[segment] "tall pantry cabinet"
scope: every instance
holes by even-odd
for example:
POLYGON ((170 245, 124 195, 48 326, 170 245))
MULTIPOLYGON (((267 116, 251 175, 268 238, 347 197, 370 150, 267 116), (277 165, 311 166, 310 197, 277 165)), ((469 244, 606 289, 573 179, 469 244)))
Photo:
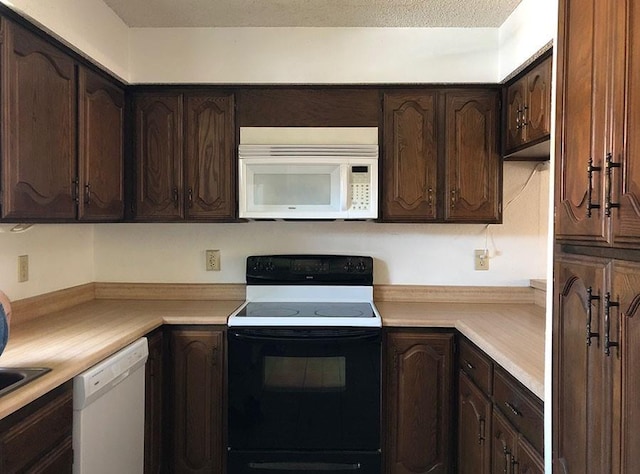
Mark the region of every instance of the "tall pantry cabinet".
POLYGON ((640 136, 637 132, 640 121, 640 0, 561 0, 559 22, 556 149, 556 171, 553 358, 553 471, 559 473, 633 473, 640 464, 640 353, 640 188, 640 136))

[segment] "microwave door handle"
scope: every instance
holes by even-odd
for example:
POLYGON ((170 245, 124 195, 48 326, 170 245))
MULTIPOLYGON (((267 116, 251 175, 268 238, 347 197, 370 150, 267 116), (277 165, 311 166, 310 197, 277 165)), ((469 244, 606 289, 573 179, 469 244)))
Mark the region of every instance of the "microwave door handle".
POLYGON ((340 195, 341 203, 341 211, 347 211, 349 208, 349 164, 344 164, 340 166, 340 170, 341 176, 340 175, 341 184, 341 197, 340 195))

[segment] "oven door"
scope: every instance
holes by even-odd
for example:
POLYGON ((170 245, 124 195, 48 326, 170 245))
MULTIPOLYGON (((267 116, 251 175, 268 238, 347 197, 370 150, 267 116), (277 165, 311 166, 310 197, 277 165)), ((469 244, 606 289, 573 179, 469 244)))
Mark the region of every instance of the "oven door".
POLYGON ((234 328, 228 331, 229 447, 233 450, 315 450, 335 451, 346 450, 378 450, 380 446, 380 360, 381 330, 376 328, 234 328))

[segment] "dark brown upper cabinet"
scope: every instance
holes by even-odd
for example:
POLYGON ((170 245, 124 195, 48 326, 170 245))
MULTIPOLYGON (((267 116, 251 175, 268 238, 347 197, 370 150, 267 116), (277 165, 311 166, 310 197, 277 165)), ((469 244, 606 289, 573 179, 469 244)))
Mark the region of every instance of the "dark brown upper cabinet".
POLYGON ((190 92, 185 94, 178 92, 160 93, 137 93, 134 100, 135 126, 136 200, 135 219, 146 221, 175 221, 184 219, 210 221, 231 221, 236 215, 235 154, 234 94, 210 92, 190 92))
POLYGON ((124 92, 119 86, 86 68, 77 64, 75 60, 48 42, 14 23, 2 18, 4 29, 4 41, 2 48, 2 120, 5 125, 2 130, 2 219, 9 221, 114 221, 123 218, 124 92))
POLYGON ((79 184, 78 215, 80 220, 95 221, 119 220, 123 218, 124 206, 123 167, 124 145, 124 124, 125 102, 124 91, 109 81, 81 66, 79 70, 79 172, 80 180, 79 184))
POLYGON ((556 238, 560 241, 605 246, 637 248, 640 243, 640 167, 635 157, 640 149, 640 138, 636 132, 640 122, 640 27, 640 8, 633 2, 582 0, 564 0, 561 4, 558 64, 556 164, 556 238))
POLYGON ((480 222, 497 223, 501 221, 501 165, 498 150, 498 91, 471 90, 446 92, 445 130, 445 191, 444 216, 446 222, 480 222))
POLYGON ((382 218, 386 221, 433 221, 437 219, 436 200, 438 161, 437 108, 437 91, 398 91, 384 93, 384 146, 382 164, 382 218))
POLYGON ((498 124, 498 90, 481 88, 477 89, 418 89, 383 92, 383 142, 381 189, 381 220, 385 222, 466 222, 495 223, 501 221, 501 169, 497 146, 498 124))
POLYGON ((530 146, 549 139, 550 135, 551 115, 551 91, 552 69, 552 56, 547 56, 508 85, 506 94, 505 137, 505 155, 509 155, 519 150, 521 155, 525 157, 541 157, 548 160, 549 154, 548 142, 545 147, 538 147, 545 152, 541 154, 537 149, 532 150, 530 146))
POLYGON ((9 221, 50 219, 63 220, 73 220, 76 216, 76 75, 75 62, 61 51, 23 28, 2 18, 4 32, 2 53, 2 218, 9 221))

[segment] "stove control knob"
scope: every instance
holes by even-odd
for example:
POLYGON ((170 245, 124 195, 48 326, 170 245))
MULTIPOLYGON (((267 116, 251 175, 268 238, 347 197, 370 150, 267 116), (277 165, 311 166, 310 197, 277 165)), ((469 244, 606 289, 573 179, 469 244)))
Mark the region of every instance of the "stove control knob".
POLYGON ((272 261, 268 261, 265 266, 265 270, 268 272, 271 272, 275 270, 275 266, 273 262, 272 261))
POLYGON ((365 260, 360 260, 356 265, 355 269, 359 272, 364 272, 366 269, 366 265, 364 261, 365 260))
POLYGON ((343 268, 347 272, 352 272, 354 268, 354 265, 350 258, 349 258, 343 268))

